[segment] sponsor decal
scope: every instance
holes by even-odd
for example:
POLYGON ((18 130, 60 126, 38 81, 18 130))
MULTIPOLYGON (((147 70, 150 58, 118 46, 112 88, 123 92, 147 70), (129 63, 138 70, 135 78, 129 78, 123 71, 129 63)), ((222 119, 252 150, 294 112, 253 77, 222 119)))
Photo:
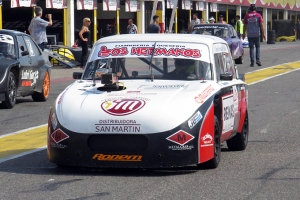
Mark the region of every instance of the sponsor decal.
POLYGON ((32 80, 28 80, 26 81, 22 81, 21 84, 22 87, 29 87, 33 85, 33 84, 32 80))
POLYGON ((191 119, 188 120, 188 125, 190 128, 191 130, 202 118, 202 116, 199 110, 197 113, 193 115, 191 119))
POLYGON ((99 123, 95 124, 95 132, 100 133, 128 133, 128 132, 132 133, 136 133, 140 132, 141 124, 139 124, 135 121, 137 120, 116 120, 109 119, 105 120, 99 120, 99 123))
MULTIPOLYGON (((22 70, 21 73, 21 79, 24 80, 32 80, 31 85, 29 86, 34 86, 32 85, 36 84, 36 82, 39 76, 38 77, 39 73, 38 71, 28 70, 22 70)), ((28 84, 27 82, 25 83, 24 84, 28 84)), ((23 80, 22 83, 23 84, 23 80)))
POLYGON ((168 149, 171 150, 190 150, 194 148, 194 146, 192 145, 176 145, 172 146, 168 146, 168 149))
POLYGON ((111 115, 118 116, 123 116, 131 114, 143 108, 146 103, 143 99, 136 99, 130 98, 132 99, 127 98, 129 99, 121 99, 109 101, 106 101, 101 104, 101 108, 107 113, 111 115))
POLYGON ((230 83, 226 82, 220 82, 218 83, 224 86, 228 85, 230 83))
POLYGON ((67 145, 60 144, 54 143, 56 142, 51 142, 51 146, 54 148, 58 148, 62 149, 67 148, 67 145))
POLYGON ((202 143, 201 147, 208 146, 212 146, 213 144, 213 138, 211 134, 208 133, 201 138, 203 143, 202 143))
POLYGON ((239 94, 237 90, 237 87, 235 86, 233 86, 233 97, 234 109, 234 113, 237 113, 238 112, 238 108, 239 94))
POLYGON ((234 115, 235 117, 234 110, 233 95, 231 94, 232 95, 222 97, 222 102, 223 110, 222 108, 223 116, 223 127, 222 134, 226 133, 232 130, 233 130, 234 120, 234 115))
POLYGON ((104 161, 118 161, 118 162, 122 161, 131 162, 129 161, 137 162, 141 162, 142 160, 142 155, 122 155, 114 154, 116 155, 102 154, 95 154, 92 158, 93 160, 104 161))
POLYGON ((215 89, 214 89, 212 85, 209 85, 208 87, 203 90, 200 94, 195 97, 195 101, 198 103, 203 103, 206 98, 210 96, 215 89))
POLYGON ((195 137, 190 134, 184 131, 180 130, 181 131, 178 131, 167 138, 166 139, 172 142, 180 145, 184 145, 194 139, 194 138, 195 137))
POLYGON ((154 50, 154 47, 131 47, 129 51, 127 47, 117 47, 110 49, 107 48, 107 46, 101 46, 99 51, 98 53, 98 57, 120 56, 124 56, 130 53, 130 55, 143 56, 148 56, 153 54, 153 49, 154 51, 154 56, 172 56, 176 57, 180 56, 185 57, 198 58, 202 57, 199 49, 184 48, 178 47, 180 48, 174 48, 166 47, 168 48, 161 47, 157 45, 157 46, 154 50))
POLYGON ((11 35, 1 34, 0 35, 0 42, 12 44, 14 44, 14 40, 12 36, 11 35))
POLYGON ((137 88, 140 89, 140 88, 147 89, 178 89, 182 88, 185 89, 189 86, 187 85, 155 85, 151 86, 147 85, 142 85, 137 88))
POLYGON ((98 56, 101 57, 116 56, 123 56, 128 54, 128 51, 126 47, 120 47, 122 48, 116 47, 112 49, 108 49, 106 46, 102 46, 101 48, 100 46, 100 51, 98 52, 98 56))
POLYGON ((56 143, 57 143, 57 144, 66 139, 70 137, 60 129, 56 129, 58 130, 54 131, 51 135, 52 140, 56 143))

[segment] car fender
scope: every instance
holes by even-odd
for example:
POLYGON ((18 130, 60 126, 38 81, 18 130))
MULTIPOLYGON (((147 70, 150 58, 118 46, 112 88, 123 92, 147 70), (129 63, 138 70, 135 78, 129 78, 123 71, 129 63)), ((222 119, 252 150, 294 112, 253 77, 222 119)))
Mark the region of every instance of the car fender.
POLYGON ((204 115, 202 123, 199 131, 198 144, 198 162, 201 163, 205 162, 213 158, 214 156, 214 114, 214 105, 213 100, 211 100, 208 105, 209 105, 207 110, 205 114, 204 115))
POLYGON ((51 66, 50 66, 46 64, 44 66, 39 69, 39 76, 36 84, 37 84, 34 90, 36 92, 42 92, 44 80, 45 73, 48 72, 50 77, 51 75, 51 66))
POLYGON ((19 66, 20 62, 16 60, 4 59, 0 61, 0 92, 5 91, 6 91, 8 78, 8 75, 11 70, 11 69, 15 67, 17 69, 15 73, 16 79, 20 78, 19 77, 19 72, 18 74, 19 66))
POLYGON ((248 93, 246 86, 246 85, 241 87, 241 100, 240 113, 240 117, 239 124, 237 132, 239 133, 243 132, 242 131, 243 126, 247 111, 247 105, 248 103, 247 94, 248 96, 247 91, 248 93))

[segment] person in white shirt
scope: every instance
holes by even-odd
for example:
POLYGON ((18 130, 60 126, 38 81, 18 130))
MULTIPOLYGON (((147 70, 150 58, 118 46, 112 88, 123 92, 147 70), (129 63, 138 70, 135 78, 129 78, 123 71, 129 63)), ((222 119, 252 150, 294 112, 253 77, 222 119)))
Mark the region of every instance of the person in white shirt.
POLYGON ((199 20, 198 15, 199 14, 195 13, 191 16, 193 17, 193 21, 192 19, 191 22, 188 28, 188 33, 191 33, 193 29, 194 26, 198 24, 200 24, 200 18, 199 20))

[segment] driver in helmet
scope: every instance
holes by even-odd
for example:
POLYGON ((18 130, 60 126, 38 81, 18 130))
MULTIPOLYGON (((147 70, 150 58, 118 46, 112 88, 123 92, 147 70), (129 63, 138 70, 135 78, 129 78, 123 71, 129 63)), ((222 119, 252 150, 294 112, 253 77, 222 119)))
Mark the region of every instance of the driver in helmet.
POLYGON ((164 78, 171 79, 186 79, 192 74, 194 74, 195 68, 195 61, 190 59, 181 59, 177 58, 174 63, 175 65, 175 70, 167 74, 166 74, 164 78))

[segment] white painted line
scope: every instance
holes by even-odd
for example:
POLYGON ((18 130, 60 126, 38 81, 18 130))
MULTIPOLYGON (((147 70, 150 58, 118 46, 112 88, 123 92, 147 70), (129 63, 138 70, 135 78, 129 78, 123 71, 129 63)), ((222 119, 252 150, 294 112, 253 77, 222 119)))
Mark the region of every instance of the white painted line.
POLYGON ((41 125, 33 127, 26 129, 21 130, 16 132, 5 134, 0 136, 0 138, 2 138, 13 135, 18 134, 23 132, 32 130, 38 128, 45 126, 49 125, 48 124, 45 124, 41 125))
POLYGON ((34 149, 30 151, 25 152, 11 156, 0 159, 0 163, 6 162, 6 161, 21 157, 27 155, 38 152, 39 151, 46 149, 47 146, 44 146, 36 149, 34 149))
POLYGON ((299 69, 295 69, 291 71, 290 71, 280 74, 269 77, 255 82, 253 82, 247 85, 254 85, 254 84, 262 82, 273 78, 287 74, 295 71, 300 70, 300 67, 299 69))

